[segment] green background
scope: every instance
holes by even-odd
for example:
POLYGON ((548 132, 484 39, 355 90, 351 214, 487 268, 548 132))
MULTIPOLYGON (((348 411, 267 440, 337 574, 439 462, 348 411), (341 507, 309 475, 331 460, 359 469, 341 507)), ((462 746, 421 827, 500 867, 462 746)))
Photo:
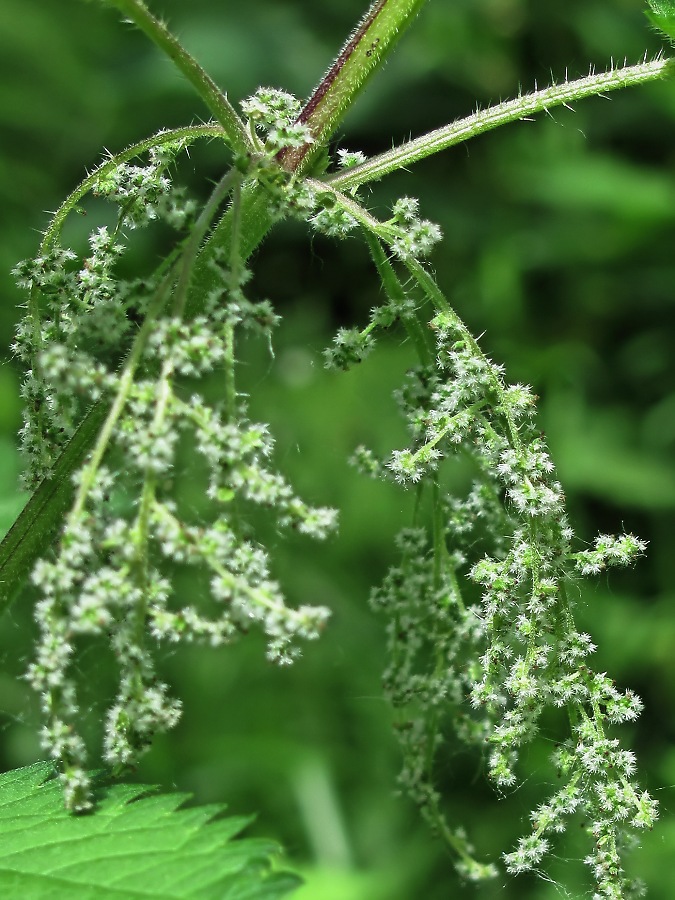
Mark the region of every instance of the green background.
MULTIPOLYGON (((375 186, 367 199, 376 212, 401 193, 419 197, 423 214, 440 224, 446 238, 432 260, 439 281, 492 358, 504 364, 510 380, 531 383, 540 398, 540 419, 568 496, 570 516, 582 539, 590 541, 597 531, 633 531, 649 541, 648 555, 633 570, 587 583, 580 598, 580 620, 599 645, 594 665, 641 693, 646 713, 622 737, 637 749, 645 785, 662 801, 662 820, 630 864, 648 883, 653 900, 670 900, 674 892, 675 674, 675 464, 675 82, 591 100, 474 140, 375 186)), ((255 260, 254 293, 270 298, 284 318, 271 360, 264 347, 249 347, 243 382, 251 392, 252 415, 270 423, 278 441, 278 461, 308 500, 341 508, 341 535, 323 546, 274 538, 277 567, 291 602, 327 603, 335 612, 326 633, 290 671, 270 668, 255 637, 230 650, 174 650, 161 666, 185 704, 184 720, 143 759, 137 778, 194 792, 200 801, 225 801, 234 813, 258 811, 257 832, 279 838, 310 880, 301 900, 403 900, 463 897, 547 900, 561 895, 555 885, 538 879, 498 880, 482 888, 459 888, 447 856, 429 837, 407 801, 392 795, 398 759, 379 682, 384 656, 383 623, 368 610, 367 595, 393 561, 392 536, 409 519, 413 498, 401 490, 364 481, 345 462, 356 444, 365 442, 382 451, 405 444, 391 392, 411 360, 409 349, 393 339, 347 376, 322 371, 321 354, 338 325, 364 321, 380 293, 366 253, 354 239, 337 245, 284 224, 267 239, 255 260)), ((202 120, 207 115, 185 82, 146 40, 97 3, 4 0, 0 6, 0 337, 0 531, 5 532, 25 498, 17 493, 20 376, 8 350, 23 301, 8 272, 19 259, 34 254, 47 214, 100 158, 103 147, 115 152, 158 129, 202 120)), ((661 48, 637 0, 433 0, 344 122, 339 145, 371 154, 522 90, 617 61, 635 62, 661 48)), ((306 96, 366 6, 362 0, 217 3, 206 0, 160 0, 152 4, 236 103, 264 83, 306 96)), ((482 762, 449 745, 438 760, 449 816, 466 822, 483 859, 511 846, 526 825, 527 811, 546 795, 546 740, 525 754, 522 784, 502 799, 484 784, 482 762)), ((31 597, 26 593, 0 621, 0 764, 7 769, 39 758, 35 701, 20 678, 32 651, 31 597)), ((574 836, 559 846, 551 873, 576 897, 585 896, 584 847, 574 836)), ((225 162, 214 147, 195 149, 183 175, 202 198, 225 162)), ((81 661, 92 707, 113 687, 110 666, 93 647, 81 661)), ((139 264, 160 259, 160 237, 148 234, 135 251, 139 264)))

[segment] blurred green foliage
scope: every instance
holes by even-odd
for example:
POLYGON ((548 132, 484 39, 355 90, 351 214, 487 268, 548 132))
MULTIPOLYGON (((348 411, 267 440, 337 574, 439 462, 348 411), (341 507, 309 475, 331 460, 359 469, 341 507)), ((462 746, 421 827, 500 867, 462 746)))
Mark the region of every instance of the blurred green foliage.
MULTIPOLYGON (((480 138, 375 186, 369 201, 376 208, 404 192, 420 197, 423 214, 442 225, 445 241, 432 260, 439 281, 493 358, 505 364, 509 379, 532 383, 541 399, 541 421, 568 495, 572 520, 588 541, 599 531, 631 530, 650 541, 647 558, 633 571, 601 579, 582 596, 583 625, 599 643, 597 666, 639 691, 647 705, 642 719, 622 736, 638 750, 646 786, 662 801, 663 821, 633 861, 655 900, 670 900, 675 847, 675 692, 675 553, 675 82, 596 99, 480 138)), ((270 669, 255 638, 229 650, 181 650, 165 658, 165 673, 186 705, 182 725, 155 745, 138 778, 195 792, 199 801, 226 801, 233 813, 259 811, 258 832, 279 837, 310 880, 301 900, 442 900, 458 890, 450 865, 407 803, 391 793, 398 762, 379 683, 383 657, 383 625, 367 608, 368 587, 378 582, 392 558, 392 535, 410 517, 412 497, 398 489, 365 482, 345 462, 360 441, 386 451, 405 440, 391 395, 412 355, 393 340, 347 376, 324 373, 319 355, 339 324, 363 321, 378 295, 366 252, 355 240, 336 246, 291 224, 275 230, 255 257, 255 288, 285 315, 272 358, 266 347, 248 347, 242 374, 254 415, 272 423, 281 462, 307 500, 341 508, 341 534, 325 548, 277 538, 278 571, 293 602, 325 602, 335 613, 326 635, 291 670, 270 669)), ((99 158, 103 147, 115 151, 161 127, 197 121, 206 113, 166 59, 98 3, 3 0, 0 10, 0 114, 1 143, 0 336, 0 530, 9 527, 24 498, 17 494, 15 434, 20 425, 19 378, 7 348, 22 301, 7 273, 17 260, 34 253, 47 214, 99 158)), ((656 52, 663 45, 646 21, 641 0, 569 0, 564 5, 528 0, 433 0, 345 122, 341 145, 371 153, 538 83, 656 52)), ((235 102, 263 83, 306 96, 365 7, 365 1, 251 0, 244 4, 158 0, 153 5, 235 102)), ((484 856, 513 845, 529 809, 545 794, 547 744, 531 749, 523 782, 509 797, 497 798, 481 779, 482 762, 451 746, 438 760, 449 811, 465 822, 484 856)), ((19 677, 27 664, 33 628, 28 592, 4 618, 0 632, 0 763, 7 769, 38 758, 36 705, 19 677)), ((503 879, 465 894, 483 898, 548 900, 561 895, 554 883, 503 879)), ((196 148, 184 175, 202 197, 224 163, 218 152, 196 148)), ((556 878, 576 897, 584 893, 580 851, 573 838, 561 846, 556 878)), ((87 673, 92 709, 111 682, 108 664, 92 647, 87 673)), ((138 247, 138 263, 160 259, 161 234, 138 247)), ((91 222, 76 222, 72 236, 81 240, 91 222)), ((194 480, 192 503, 199 508, 199 483, 194 480)))

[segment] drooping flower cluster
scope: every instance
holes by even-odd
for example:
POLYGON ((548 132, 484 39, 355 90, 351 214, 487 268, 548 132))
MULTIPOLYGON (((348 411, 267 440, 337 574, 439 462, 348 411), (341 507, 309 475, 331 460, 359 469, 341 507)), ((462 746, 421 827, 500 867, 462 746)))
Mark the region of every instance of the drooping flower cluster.
MULTIPOLYGON (((234 250, 211 253, 209 287, 197 314, 185 315, 185 302, 196 251, 189 242, 157 278, 142 286, 120 283, 113 268, 122 248, 117 239, 123 224, 135 226, 152 219, 170 192, 161 168, 154 169, 158 184, 153 191, 135 167, 123 166, 98 187, 120 206, 120 224, 114 236, 102 228, 91 235, 91 257, 80 264, 72 251, 53 250, 48 257, 20 266, 22 283, 33 291, 31 313, 41 317, 39 330, 30 314, 16 344, 23 358, 34 362, 28 379, 36 398, 27 427, 34 440, 27 443, 35 480, 43 475, 91 403, 107 404, 110 412, 90 459, 77 475, 75 500, 54 556, 37 562, 32 579, 42 595, 35 612, 40 631, 37 655, 27 675, 40 696, 46 723, 42 733, 43 747, 60 763, 67 807, 80 812, 90 805, 85 743, 78 729, 77 652, 85 638, 108 638, 119 669, 119 688, 106 718, 103 759, 117 771, 133 764, 158 732, 175 726, 182 707, 157 677, 154 658, 157 643, 181 641, 225 645, 257 625, 266 635, 268 660, 284 666, 299 654, 299 641, 317 638, 329 614, 321 605, 290 609, 272 573, 266 549, 256 540, 246 519, 253 505, 265 509, 278 525, 321 540, 336 526, 334 510, 308 506, 271 464, 274 442, 265 425, 250 421, 236 387, 236 336, 243 330, 253 331, 269 342, 278 318, 267 301, 253 303, 243 292, 250 275, 234 250), (190 454, 190 478, 203 472, 209 508, 200 519, 181 502, 180 482, 186 454, 190 454), (177 568, 200 570, 211 597, 178 595, 166 573, 177 568), (218 376, 225 391, 214 404, 201 380, 218 376)), ((223 185, 236 185, 239 175, 235 169, 223 179, 223 185)))
POLYGON ((484 724, 465 714, 464 701, 472 682, 472 661, 482 638, 480 623, 464 604, 452 569, 435 567, 425 528, 405 529, 396 540, 401 562, 390 570, 383 584, 372 592, 371 606, 387 618, 388 663, 383 676, 384 692, 395 713, 395 732, 402 751, 403 767, 398 779, 401 790, 410 797, 435 835, 447 841, 456 855, 456 867, 463 877, 476 882, 497 875, 496 866, 477 862, 474 851, 461 828, 451 828, 443 812, 442 798, 434 782, 433 764, 443 726, 454 715, 456 728, 462 729, 465 739, 481 744, 489 733, 484 724))
MULTIPOLYGON (((594 874, 598 898, 624 898, 640 892, 623 871, 620 852, 629 835, 653 824, 657 816, 657 803, 634 782, 635 758, 605 733, 609 726, 637 718, 642 702, 630 691, 620 691, 607 675, 592 671, 587 660, 595 648, 590 637, 575 628, 569 587, 574 580, 613 565, 628 565, 645 550, 645 543, 631 535, 600 536, 591 550, 573 551, 573 533, 566 518, 563 492, 543 439, 535 426, 533 396, 524 385, 506 385, 500 368, 487 359, 454 314, 446 310, 431 322, 436 338, 436 362, 411 371, 399 398, 412 435, 411 448, 394 452, 386 465, 361 447, 356 462, 370 474, 388 476, 403 484, 428 485, 440 504, 430 538, 402 536, 402 561, 373 595, 373 605, 387 614, 390 661, 384 687, 399 715, 398 731, 404 754, 403 784, 438 831, 438 795, 434 792, 429 762, 441 741, 441 723, 454 717, 454 730, 462 740, 489 742, 489 777, 503 790, 515 784, 519 753, 539 732, 542 713, 549 708, 566 708, 572 727, 570 738, 555 751, 553 762, 564 783, 532 816, 532 830, 504 860, 510 872, 536 871, 549 848, 551 837, 565 829, 570 815, 581 814, 594 841, 587 862, 594 874), (475 462, 481 475, 466 498, 439 501, 439 467, 444 460, 459 453, 475 462), (471 582, 479 587, 481 597, 474 599, 471 582), (466 715, 467 698, 476 712, 466 715)), ((456 847, 459 871, 466 871, 464 853, 456 847)))
MULTIPOLYGON (((50 471, 56 456, 92 402, 112 407, 91 459, 77 476, 76 497, 55 558, 39 561, 32 578, 43 596, 36 611, 42 637, 28 678, 41 695, 44 714, 43 746, 61 763, 68 808, 83 811, 90 802, 74 674, 77 644, 84 637, 108 636, 120 670, 119 690, 107 716, 103 757, 117 770, 132 764, 158 731, 170 729, 180 718, 180 704, 155 676, 154 642, 200 641, 220 646, 258 625, 267 636, 268 659, 286 665, 298 654, 298 640, 317 638, 329 614, 323 606, 289 609, 270 569, 268 554, 247 529, 250 506, 267 509, 276 524, 321 539, 335 526, 334 510, 309 507, 271 465, 273 443, 266 426, 249 420, 235 384, 235 334, 251 328, 269 339, 277 318, 269 303, 252 303, 243 292, 249 276, 237 251, 242 183, 252 179, 265 189, 271 218, 294 214, 325 235, 341 237, 362 226, 387 296, 363 329, 341 329, 325 357, 328 367, 344 369, 360 361, 373 349, 375 333, 401 321, 421 357, 399 395, 413 443, 384 462, 361 447, 356 456, 367 473, 432 491, 433 525, 404 530, 399 539, 401 561, 373 594, 373 606, 386 614, 390 662, 385 673, 385 690, 395 710, 404 763, 400 783, 432 828, 453 847, 459 872, 473 881, 494 876, 495 867, 477 863, 464 833, 447 825, 432 768, 448 720, 462 741, 490 745, 489 775, 501 790, 514 785, 519 753, 537 735, 545 709, 566 708, 571 736, 556 749, 553 761, 565 782, 532 816, 532 830, 504 860, 510 872, 535 871, 569 816, 582 813, 595 842, 589 858, 600 898, 624 898, 634 891, 621 866, 620 849, 628 836, 656 820, 656 804, 634 781, 635 760, 605 733, 608 726, 635 719, 642 707, 638 698, 587 666, 593 640, 576 629, 568 587, 572 579, 635 560, 645 545, 632 535, 600 536, 592 549, 574 552, 562 491, 544 441, 534 426, 534 398, 526 386, 505 384, 501 369, 486 358, 417 261, 441 238, 439 227, 419 217, 417 200, 405 197, 395 202, 390 220, 378 222, 348 193, 283 169, 284 154, 314 143, 294 96, 263 88, 243 104, 252 152, 237 157, 211 215, 227 193, 232 193, 232 246, 209 255, 211 289, 201 299, 199 313, 185 316, 186 300, 198 248, 191 240, 147 283, 122 283, 115 272, 124 233, 160 217, 180 227, 194 211, 165 173, 180 145, 152 151, 148 167, 121 164, 96 180, 94 191, 119 205, 118 226, 93 232, 87 260, 52 244, 38 259, 17 267, 18 280, 31 294, 29 314, 17 337, 16 352, 31 367, 24 389, 28 410, 24 438, 34 483, 50 471), (185 449, 204 471, 210 515, 197 521, 182 504, 176 486, 185 449), (478 474, 466 497, 442 497, 439 468, 456 453, 469 457, 478 474), (166 568, 198 568, 207 574, 214 616, 192 598, 176 597, 166 568), (380 242, 407 267, 416 285, 413 296, 403 289, 380 242), (441 311, 432 322, 434 347, 417 319, 417 306, 430 301, 441 311), (223 402, 211 403, 199 380, 218 372, 223 377, 223 402)), ((364 163, 363 154, 338 151, 338 166, 347 169, 364 163)))
MULTIPOLYGON (((23 441, 29 458, 27 481, 33 486, 50 473, 58 455, 91 405, 111 409, 91 458, 78 475, 75 503, 67 520, 55 558, 39 561, 32 578, 43 596, 36 611, 42 637, 28 677, 41 696, 45 715, 44 746, 61 764, 69 809, 85 809, 89 802, 84 743, 77 730, 79 713, 75 680, 77 645, 86 636, 108 636, 120 670, 119 691, 107 717, 103 757, 117 769, 132 764, 158 731, 172 727, 180 715, 180 704, 155 677, 152 642, 181 640, 225 644, 258 623, 267 636, 269 660, 288 664, 298 653, 298 639, 315 639, 329 614, 324 607, 287 608, 280 588, 271 575, 266 550, 247 535, 246 510, 252 504, 267 509, 279 525, 322 539, 335 525, 335 511, 307 506, 270 464, 273 442, 264 425, 249 421, 235 385, 235 333, 252 328, 268 339, 277 318, 269 303, 251 303, 243 291, 249 275, 237 253, 238 211, 242 181, 252 179, 265 189, 271 216, 297 215, 328 235, 344 235, 358 224, 338 193, 285 171, 278 161, 286 150, 311 145, 312 135, 300 119, 298 100, 283 92, 264 88, 243 104, 255 153, 235 160, 222 190, 232 191, 234 230, 231 249, 209 254, 209 292, 201 298, 198 313, 185 316, 186 300, 198 246, 189 237, 181 250, 144 281, 126 282, 116 272, 128 232, 161 218, 179 227, 192 217, 195 208, 172 183, 167 172, 182 143, 166 143, 150 151, 149 165, 108 165, 89 187, 118 206, 117 227, 98 229, 90 236, 90 254, 84 260, 51 240, 42 256, 17 267, 18 282, 30 292, 29 314, 18 333, 15 350, 30 368, 23 391, 28 405, 23 441), (207 474, 208 521, 194 521, 179 502, 180 459, 188 446, 207 474), (221 612, 215 617, 178 598, 164 573, 168 566, 198 567, 209 573, 211 598, 221 612), (220 405, 212 404, 194 383, 222 371, 224 396, 220 405)), ((371 331, 414 316, 414 306, 403 293, 375 310, 365 332, 345 332, 336 345, 333 363, 342 367, 362 357, 371 342, 371 331)), ((407 240, 423 253, 427 228, 408 201, 397 205, 386 227, 393 240, 407 240)), ((363 162, 362 153, 339 152, 338 164, 345 169, 363 162)))

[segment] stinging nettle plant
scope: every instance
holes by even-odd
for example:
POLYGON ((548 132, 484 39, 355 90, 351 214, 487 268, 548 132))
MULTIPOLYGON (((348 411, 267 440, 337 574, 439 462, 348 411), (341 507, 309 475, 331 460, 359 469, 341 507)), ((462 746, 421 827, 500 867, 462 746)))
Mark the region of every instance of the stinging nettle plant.
MULTIPOLYGON (((330 616, 323 606, 290 607, 273 573, 274 562, 254 531, 257 507, 277 525, 322 540, 337 527, 337 511, 309 506, 274 465, 274 440, 266 425, 251 420, 237 380, 238 347, 246 331, 271 344, 278 319, 272 303, 251 298, 249 259, 271 226, 289 216, 330 237, 357 236, 366 242, 385 298, 365 327, 341 328, 324 357, 327 367, 347 370, 374 349, 377 336, 399 323, 419 360, 404 377, 397 397, 410 434, 409 446, 381 459, 365 447, 355 448, 354 463, 367 476, 393 480, 417 496, 414 519, 398 538, 398 560, 370 600, 386 625, 388 660, 383 689, 392 706, 404 764, 398 783, 452 854, 458 871, 469 880, 492 878, 499 866, 478 861, 464 832, 447 820, 433 773, 450 722, 458 739, 487 752, 489 778, 500 791, 516 784, 520 751, 534 738, 548 709, 565 711, 569 737, 552 752, 553 793, 531 816, 530 829, 502 858, 508 873, 537 872, 572 816, 584 822, 596 898, 624 898, 640 894, 623 870, 622 850, 657 819, 657 804, 635 779, 636 757, 615 738, 613 726, 639 716, 640 699, 591 667, 593 640, 574 625, 575 582, 615 565, 630 565, 646 548, 633 534, 599 535, 591 549, 582 549, 566 516, 564 493, 536 422, 535 399, 527 385, 511 384, 463 323, 424 263, 441 240, 440 227, 422 217, 417 200, 404 196, 380 219, 367 206, 363 186, 491 129, 577 100, 667 77, 675 64, 661 57, 558 83, 483 110, 372 158, 340 148, 331 160, 326 149, 346 111, 422 7, 425 0, 375 0, 305 105, 280 89, 260 88, 239 110, 140 0, 108 0, 167 54, 199 94, 213 118, 209 123, 161 132, 105 159, 67 198, 48 226, 36 257, 19 264, 14 273, 28 298, 13 350, 25 367, 23 446, 31 500, 0 547, 4 606, 28 574, 39 593, 36 615, 40 637, 27 677, 40 696, 44 720, 41 745, 59 765, 67 809, 78 813, 92 808, 92 791, 75 680, 77 654, 90 636, 107 636, 119 668, 119 685, 103 726, 103 761, 118 775, 132 766, 158 733, 176 725, 181 704, 156 676, 154 658, 161 647, 179 642, 226 645, 256 627, 266 635, 268 659, 282 665, 294 662, 304 641, 318 639, 330 616), (193 142, 220 141, 224 172, 202 209, 173 181, 175 163, 193 142), (161 219, 177 231, 176 248, 156 271, 131 280, 119 276, 119 261, 141 227, 161 219), (116 209, 115 227, 94 227, 84 255, 61 244, 62 226, 88 194, 107 200, 116 209), (209 518, 195 521, 179 493, 188 455, 198 456, 208 473, 209 518), (216 615, 180 600, 170 577, 178 564, 205 573, 216 615), (475 481, 466 496, 449 496, 444 487, 443 463, 458 456, 471 461, 475 481), (216 401, 204 386, 218 372, 221 389, 216 401), (45 553, 45 541, 58 529, 55 547, 45 553)), ((651 21, 666 34, 675 35, 675 3, 652 1, 651 21)))

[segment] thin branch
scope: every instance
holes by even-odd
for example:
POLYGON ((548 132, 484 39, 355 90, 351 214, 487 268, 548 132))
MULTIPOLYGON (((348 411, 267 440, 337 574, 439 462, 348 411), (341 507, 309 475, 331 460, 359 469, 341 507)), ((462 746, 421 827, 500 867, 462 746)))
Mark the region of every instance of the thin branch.
POLYGON ((188 126, 160 131, 151 137, 129 146, 125 150, 106 159, 89 174, 70 194, 55 213, 44 235, 40 248, 40 254, 45 254, 53 245, 68 214, 76 207, 78 203, 97 183, 101 177, 125 163, 151 149, 180 141, 190 142, 203 137, 224 137, 225 133, 221 125, 209 124, 200 126, 188 126))
POLYGON ((377 179, 436 153, 507 123, 525 119, 531 115, 590 96, 664 78, 675 70, 675 60, 658 58, 652 61, 610 70, 599 74, 592 73, 584 78, 552 85, 546 88, 499 104, 416 138, 348 170, 328 177, 324 182, 340 189, 352 188, 377 179))
POLYGON ((245 125, 228 99, 208 74, 169 31, 165 25, 154 17, 142 0, 108 0, 109 3, 121 11, 167 55, 192 85, 218 122, 222 125, 231 149, 236 153, 246 153, 253 149, 245 125))

